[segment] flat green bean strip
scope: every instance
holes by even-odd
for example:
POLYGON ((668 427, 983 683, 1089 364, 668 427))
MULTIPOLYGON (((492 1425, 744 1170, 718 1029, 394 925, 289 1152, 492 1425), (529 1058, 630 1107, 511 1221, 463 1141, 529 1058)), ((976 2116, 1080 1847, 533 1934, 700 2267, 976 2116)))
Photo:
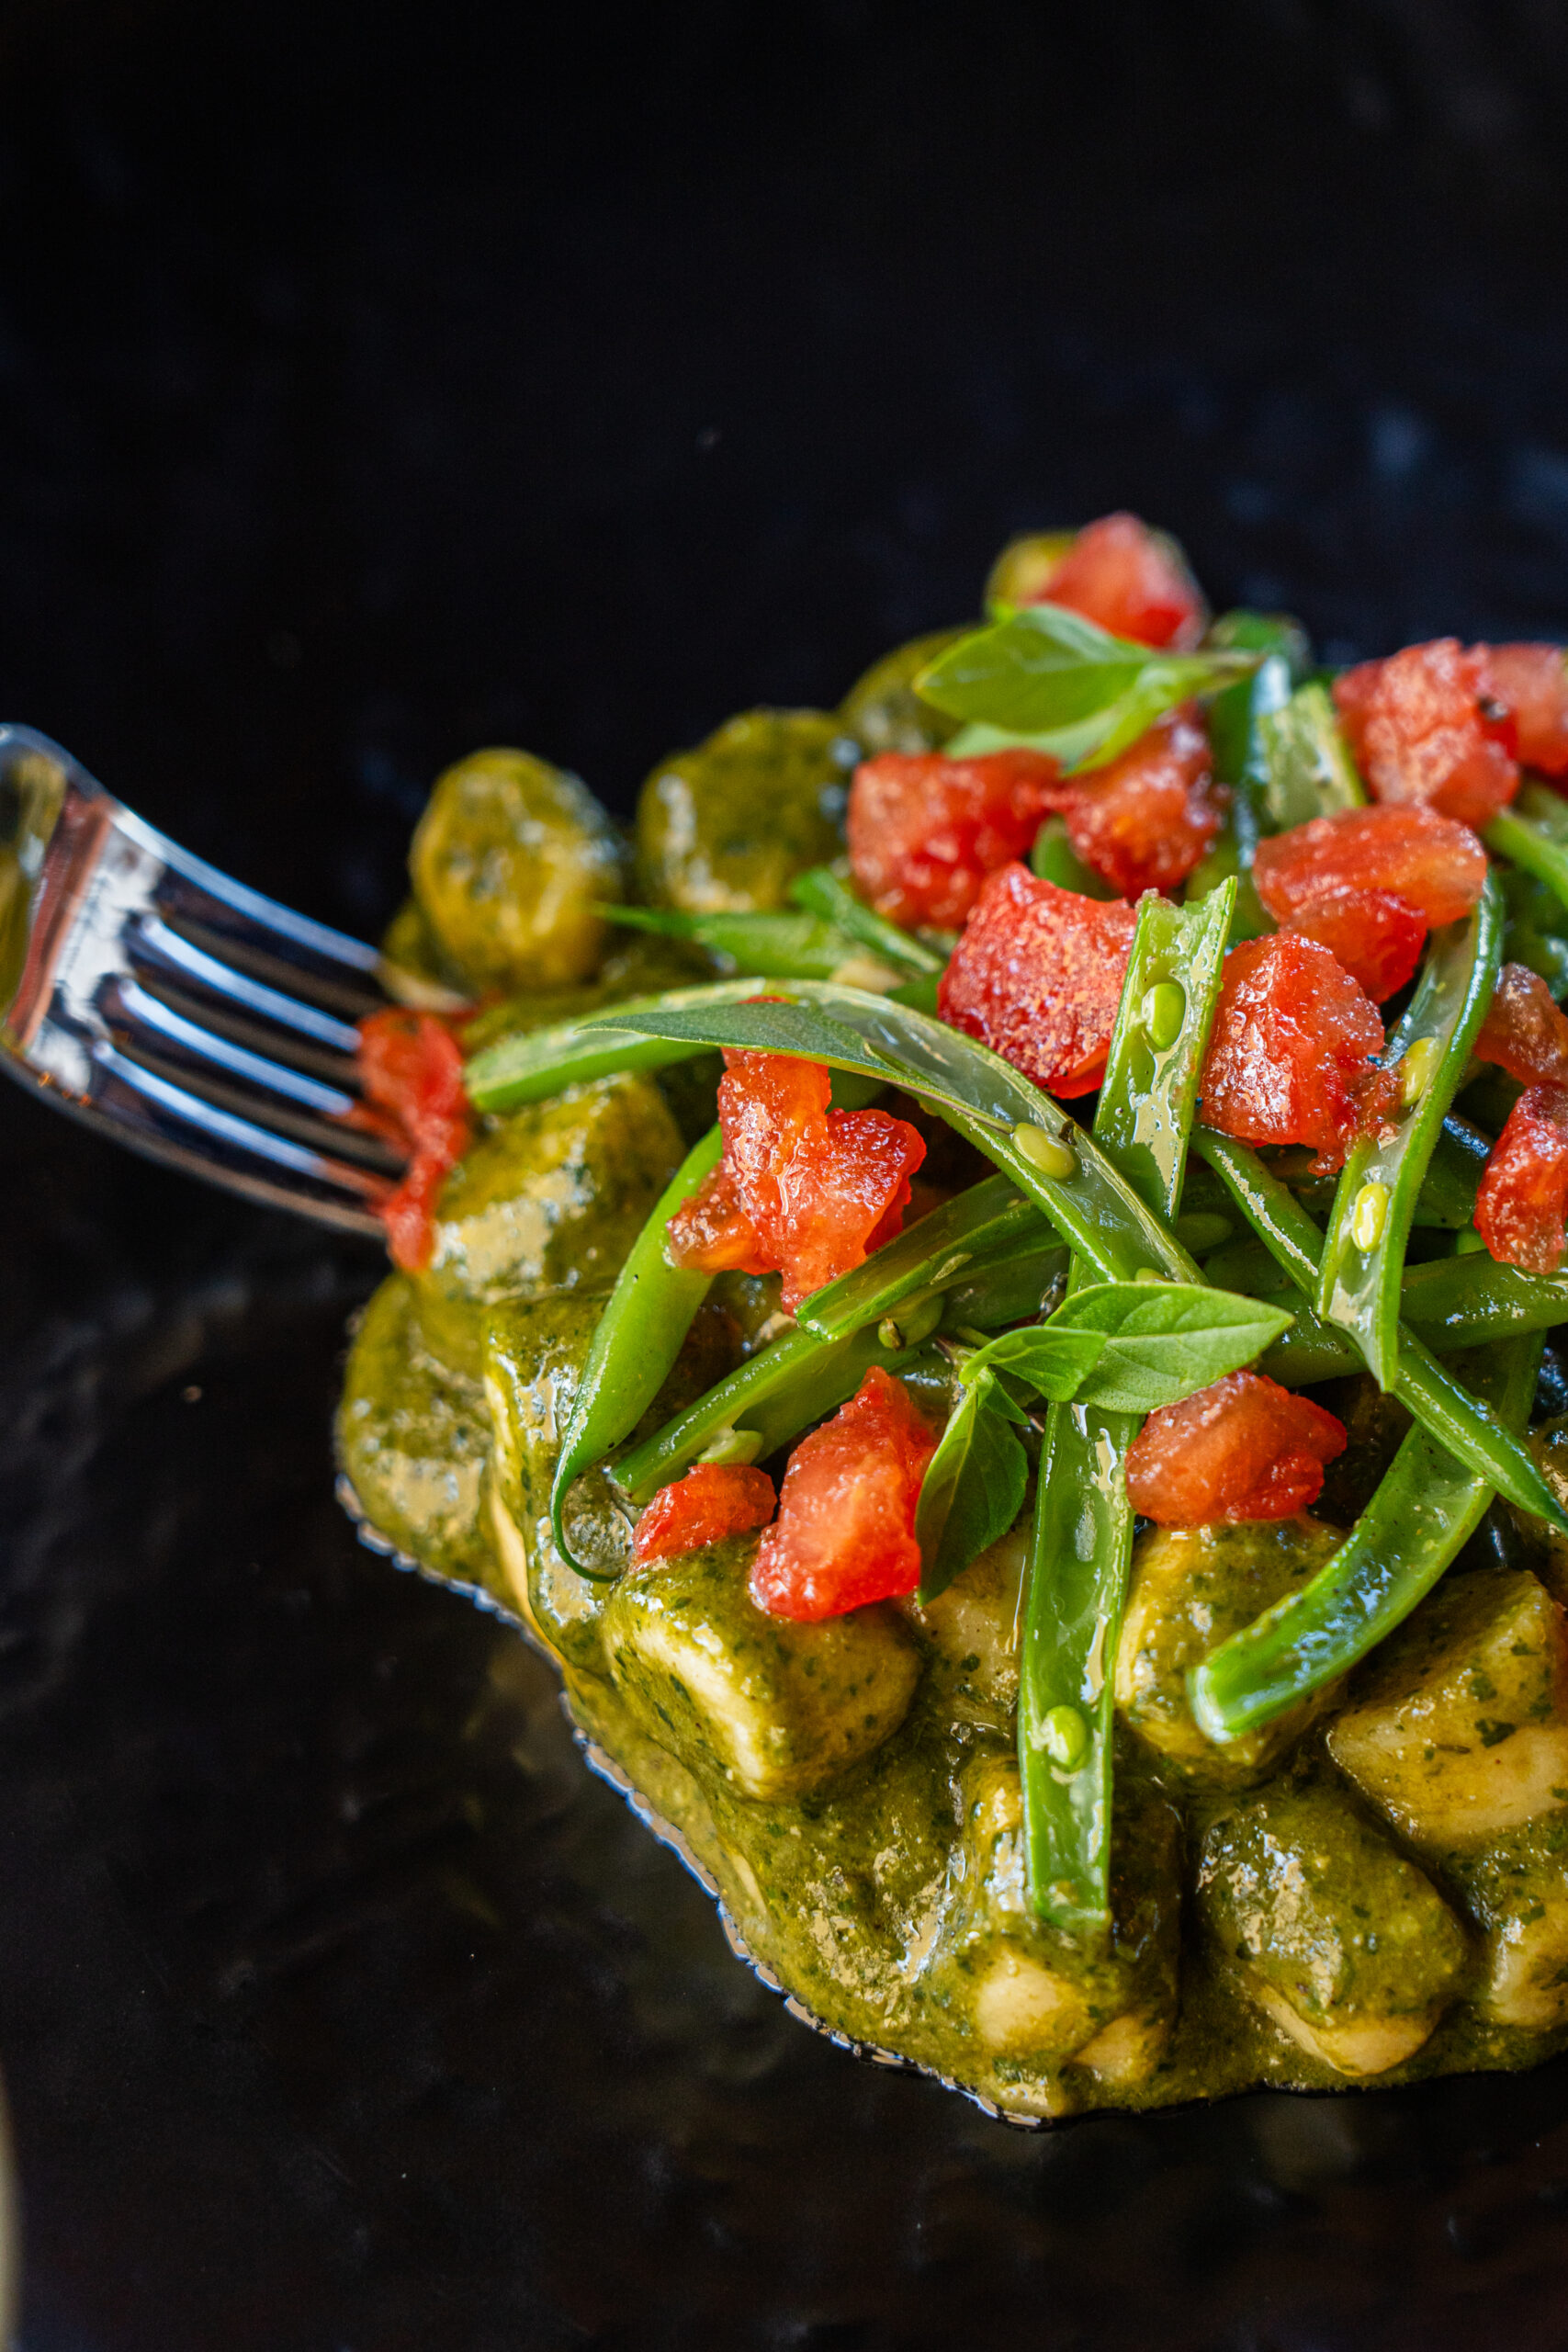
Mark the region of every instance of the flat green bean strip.
POLYGON ((1417 1195, 1450 1104, 1466 1067, 1500 970, 1505 912, 1501 888, 1491 874, 1471 918, 1434 933, 1420 983, 1390 1046, 1389 1057, 1397 1069, 1417 1073, 1413 1102, 1404 1102, 1387 1142, 1380 1135, 1358 1140, 1345 1160, 1325 1246, 1315 1305, 1318 1313, 1351 1334, 1382 1389, 1393 1386, 1398 1366, 1400 1278, 1417 1195))
MULTIPOLYGON (((1135 1518, 1125 1488, 1125 1460, 1142 1417, 1070 1403, 1052 1406, 1037 1487, 1020 1660, 1019 1746, 1028 1891, 1033 1911, 1065 1932, 1091 1941, 1108 1935, 1111 1918, 1109 1871, 1112 1806, 1113 1663, 1124 1603, 1135 1518)), ((1142 901, 1095 1121, 1095 1137, 1154 1215, 1170 1217, 1179 1199, 1199 1071, 1220 990, 1225 942, 1235 897, 1234 881, 1205 901, 1181 911, 1152 897, 1142 901)), ((1085 1279, 1084 1256, 1075 1256, 1068 1293, 1085 1279)))
POLYGON ((882 1317, 918 1288, 948 1286, 981 1251, 1040 1243, 1044 1238, 1040 1211, 1000 1175, 987 1178, 926 1216, 875 1251, 869 1260, 803 1299, 796 1310, 796 1323, 825 1340, 840 1337, 882 1317))
POLYGON ((1234 876, 1198 904, 1185 908, 1151 895, 1142 900, 1127 971, 1128 1006, 1134 1018, 1117 1019, 1094 1128, 1095 1139, 1146 1202, 1172 1218, 1179 1203, 1203 1057, 1218 1001, 1225 947, 1239 887, 1234 876))
POLYGON ((1069 1255, 1064 1245, 1049 1239, 1033 1248, 1026 1248, 965 1268, 960 1279, 943 1293, 942 1331, 953 1332, 970 1328, 984 1331, 1039 1316, 1043 1310, 1047 1297, 1066 1280, 1069 1255))
MULTIPOLYGON (((1446 1570, 1487 1509, 1493 1491, 1487 1479, 1457 1461, 1423 1428, 1411 1429, 1368 1508, 1345 1543, 1310 1583, 1213 1650, 1189 1679, 1192 1710, 1204 1733, 1220 1743, 1238 1738, 1344 1673, 1407 1616, 1446 1570)), ((1543 1343, 1536 1334, 1500 1342, 1481 1377, 1491 1407, 1516 1430, 1523 1427, 1532 1396, 1543 1343)))
POLYGON ((558 1460, 549 1503, 556 1546, 570 1564, 585 1573, 570 1550, 563 1529, 563 1508, 571 1485, 632 1431, 669 1374, 713 1277, 671 1264, 665 1249, 669 1221, 705 1180, 721 1157, 723 1137, 716 1125, 694 1147, 660 1198, 624 1264, 593 1335, 558 1460))
POLYGON ((818 866, 796 876, 789 888, 794 904, 824 920, 886 960, 919 974, 941 975, 948 957, 867 907, 831 867, 818 866))
POLYGON ((858 953, 858 943, 830 923, 807 912, 777 911, 690 913, 680 910, 605 904, 598 910, 605 919, 620 926, 693 942, 732 961, 739 972, 763 977, 826 978, 858 953))
POLYGON ((1520 1332, 1547 1329, 1568 1320, 1568 1272, 1548 1276, 1536 1275, 1477 1254, 1435 1260, 1405 1270, 1401 1292, 1404 1318, 1427 1345, 1440 1351, 1471 1347, 1520 1332))
POLYGON ((987 1155, 1107 1281, 1133 1279, 1143 1267, 1180 1281, 1199 1280, 1193 1260, 1108 1158, 1052 1099, 991 1050, 930 1016, 852 987, 802 981, 792 985, 789 1003, 749 1003, 705 989, 674 993, 654 1011, 622 1005, 583 1020, 578 1035, 591 1037, 618 1023, 631 1035, 684 1043, 688 1052, 716 1045, 747 1050, 793 1053, 839 1068, 858 1069, 929 1100, 949 1125, 987 1155))
POLYGON ((1493 1148, 1492 1140, 1467 1120, 1451 1111, 1445 1118, 1416 1199, 1414 1220, 1416 1227, 1460 1231, 1472 1226, 1477 1186, 1493 1148))
POLYGON ((1526 783, 1513 805, 1500 812, 1483 831, 1482 837, 1489 851, 1506 858, 1548 886, 1564 906, 1568 908, 1568 804, 1547 787, 1526 783))
MULTIPOLYGON (((1469 1390, 1442 1366, 1411 1329, 1402 1326, 1398 1367, 1393 1391, 1434 1438, 1523 1510, 1568 1533, 1568 1519, 1522 1442, 1482 1408, 1469 1390)), ((1276 1260, 1309 1298, 1315 1289, 1322 1237, 1309 1214, 1247 1145, 1201 1126, 1193 1134, 1194 1149, 1225 1181, 1236 1204, 1276 1260)))
POLYGON ((1365 805, 1366 795, 1340 728, 1327 687, 1317 680, 1298 687, 1283 705, 1260 716, 1264 807, 1277 830, 1285 831, 1320 816, 1365 805))
POLYGON ((731 1430, 750 1430, 758 1436, 757 1455, 771 1452, 797 1430, 852 1396, 873 1364, 897 1373, 923 1359, 921 1322, 933 1327, 941 1302, 933 1296, 924 1317, 907 1313, 906 1347, 893 1351, 882 1345, 874 1324, 833 1341, 796 1329, 784 1333, 614 1465, 615 1478, 634 1503, 644 1503, 655 1491, 682 1476, 716 1439, 731 1430))
MULTIPOLYGON (((702 1046, 642 1034, 618 1032, 600 1025, 589 1031, 581 1019, 500 1040, 466 1063, 463 1080, 470 1101, 481 1111, 500 1114, 557 1093, 570 1084, 617 1073, 649 1070, 695 1057, 702 1046)), ((755 977, 746 977, 626 1001, 614 1011, 637 1015, 667 1005, 734 1004, 758 993, 755 977)))
MULTIPOLYGON (((1439 1353, 1472 1348, 1526 1330, 1549 1329, 1568 1320, 1568 1273, 1538 1277, 1479 1253, 1442 1258, 1404 1269, 1401 1289, 1402 1318, 1426 1345, 1439 1353)), ((1269 1298, 1292 1287, 1262 1243, 1255 1239, 1227 1245, 1204 1260, 1204 1278, 1213 1285, 1269 1298)), ((1299 1340, 1310 1339, 1314 1350, 1325 1344, 1345 1370, 1360 1369, 1361 1359, 1351 1341, 1312 1314, 1306 1322, 1298 1305, 1296 1329, 1278 1344, 1289 1353, 1299 1340)))
POLYGON ((1187 881, 1183 895, 1189 904, 1207 899, 1224 877, 1236 876, 1238 888, 1231 923, 1232 943, 1268 933, 1275 927, 1258 899, 1250 873, 1262 830, 1262 798, 1268 773, 1260 727, 1266 716, 1283 707, 1292 694, 1291 646, 1296 632, 1276 626, 1269 616, 1251 616, 1248 632, 1267 656, 1254 675, 1229 686, 1215 696, 1207 714, 1216 777, 1231 786, 1232 805, 1224 831, 1187 881))

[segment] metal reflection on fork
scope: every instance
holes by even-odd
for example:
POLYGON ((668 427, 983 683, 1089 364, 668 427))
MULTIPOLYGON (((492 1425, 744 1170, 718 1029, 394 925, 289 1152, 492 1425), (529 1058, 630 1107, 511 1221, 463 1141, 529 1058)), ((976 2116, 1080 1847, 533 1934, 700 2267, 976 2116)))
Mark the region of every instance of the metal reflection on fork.
POLYGON ((104 790, 64 750, 31 729, 0 725, 0 1065, 47 1100, 138 1151, 251 1196, 354 1231, 380 1233, 374 1207, 398 1176, 404 1156, 373 1126, 358 1124, 357 1020, 385 1003, 378 951, 236 883, 163 836, 104 790))

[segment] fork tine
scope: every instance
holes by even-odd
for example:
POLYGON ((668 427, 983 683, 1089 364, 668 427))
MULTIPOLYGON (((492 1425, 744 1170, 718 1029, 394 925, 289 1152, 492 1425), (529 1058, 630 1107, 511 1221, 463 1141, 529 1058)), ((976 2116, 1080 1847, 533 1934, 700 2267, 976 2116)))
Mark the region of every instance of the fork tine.
MULTIPOLYGON (((201 1173, 213 1174, 214 1145, 260 1161, 263 1167, 351 1195, 367 1204, 386 1196, 387 1182, 370 1171, 327 1156, 213 1104, 131 1059, 105 1039, 93 1047, 93 1059, 104 1072, 164 1115, 132 1139, 201 1173), (166 1124, 171 1119, 200 1139, 183 1149, 171 1143, 166 1124)), ((311 1201, 313 1213, 356 1230, 380 1235, 383 1227, 368 1209, 329 1197, 311 1201)), ((223 1170, 228 1182, 288 1206, 301 1206, 295 1189, 237 1168, 226 1160, 223 1170)))
POLYGON ((145 914, 135 925, 135 937, 151 955, 216 994, 301 1035, 351 1056, 358 1052, 358 1031, 330 1014, 251 978, 183 938, 156 915, 145 914))
POLYGON ((327 1116, 344 1119, 356 1108, 356 1097, 205 1029, 144 989, 135 978, 119 980, 106 1011, 112 1015, 117 1007, 128 1023, 141 1024, 203 1060, 327 1116))
POLYGON ((377 951, 241 886, 178 847, 114 800, 60 747, 29 729, 0 725, 0 839, 23 883, 21 938, 6 942, 15 965, 0 981, 0 1069, 95 1128, 143 1154, 250 1196, 349 1230, 385 1238, 378 1215, 405 1161, 400 1148, 363 1117, 354 1017, 379 1002, 377 951))
POLYGON ((374 980, 380 962, 377 949, 284 906, 238 882, 176 844, 123 806, 117 816, 119 829, 161 860, 168 869, 231 915, 236 915, 279 943, 319 957, 323 963, 374 980))

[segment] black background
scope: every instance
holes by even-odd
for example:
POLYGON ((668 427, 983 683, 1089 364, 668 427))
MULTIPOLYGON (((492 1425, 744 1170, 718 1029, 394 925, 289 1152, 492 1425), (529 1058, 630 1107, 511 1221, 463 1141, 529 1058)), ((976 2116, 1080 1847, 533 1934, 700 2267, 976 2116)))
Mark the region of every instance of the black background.
MULTIPOLYGON (((1214 599, 1294 606, 1336 657, 1430 635, 1568 635, 1568 318, 1564 300, 1568 22, 1552 0, 1205 0, 1055 12, 1022 0, 705 0, 642 10, 41 5, 0 10, 0 698, 191 847, 314 913, 368 933, 392 910, 407 832, 435 768, 481 741, 515 741, 574 766, 621 808, 653 759, 754 700, 830 703, 888 641, 964 615, 1004 536, 1130 503, 1183 537, 1214 599)), ((523 2345, 1217 2346, 1239 2352, 1568 2341, 1568 2153, 1563 2071, 1329 2101, 1266 2100, 1023 2139, 922 2083, 876 2075, 809 2038, 728 1955, 705 1900, 573 1760, 544 1674, 490 1623, 359 1553, 332 1501, 326 1432, 344 1316, 374 1279, 375 1257, 124 1159, 11 1091, 1 1102, 0 2038, 25 2184, 28 2352, 491 2352, 523 2345)))

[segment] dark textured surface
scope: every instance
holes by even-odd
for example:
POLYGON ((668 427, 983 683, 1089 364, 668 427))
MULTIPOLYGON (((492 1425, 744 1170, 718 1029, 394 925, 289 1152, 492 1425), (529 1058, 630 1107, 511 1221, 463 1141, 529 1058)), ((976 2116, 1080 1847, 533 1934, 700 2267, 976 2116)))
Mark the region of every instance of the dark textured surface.
MULTIPOLYGON (((508 30, 506 11, 35 5, 1 12, 0 696, 190 845, 327 918, 368 929, 390 909, 405 833, 436 762, 498 737, 570 761, 623 806, 646 764, 752 698, 830 699, 888 639, 961 613, 1007 530, 1134 503, 1183 534, 1217 600, 1290 601, 1335 650, 1378 650, 1416 633, 1568 631, 1568 457, 1562 13, 1541 5, 1109 5, 1069 20, 1028 5, 694 6, 508 30)), ((326 1431, 345 1313, 374 1280, 374 1259, 115 1156, 12 1091, 1 1098, 0 2035, 27 2199, 27 2352, 497 2352, 519 2346, 984 2346, 1291 2352, 1568 2343, 1568 2071, 1011 2134, 929 2085, 862 2068, 807 2034, 728 1956, 705 1898, 575 1760, 545 1671, 496 1626, 359 1552, 333 1502, 326 1431)))

